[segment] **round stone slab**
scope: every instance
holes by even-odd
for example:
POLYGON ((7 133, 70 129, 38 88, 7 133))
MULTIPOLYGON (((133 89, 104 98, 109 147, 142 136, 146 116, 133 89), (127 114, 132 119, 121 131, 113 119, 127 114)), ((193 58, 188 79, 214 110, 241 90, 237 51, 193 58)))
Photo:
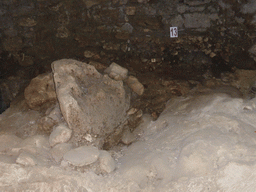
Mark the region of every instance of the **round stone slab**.
POLYGON ((63 159, 71 164, 75 166, 82 166, 91 164, 95 162, 98 158, 100 154, 99 150, 95 147, 89 146, 82 146, 71 150, 64 154, 63 159))

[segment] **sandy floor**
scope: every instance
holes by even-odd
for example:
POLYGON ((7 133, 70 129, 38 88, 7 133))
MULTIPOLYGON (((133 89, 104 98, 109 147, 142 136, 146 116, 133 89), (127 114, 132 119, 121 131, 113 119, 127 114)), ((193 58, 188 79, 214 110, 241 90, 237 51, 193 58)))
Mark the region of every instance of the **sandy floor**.
MULTIPOLYGON (((100 192, 143 191, 148 192, 159 191, 164 192, 175 191, 210 191, 214 192, 219 191, 232 192, 255 191, 256 168, 255 164, 256 158, 255 137, 256 125, 256 99, 246 101, 240 98, 233 98, 226 94, 212 92, 203 94, 173 99, 168 102, 166 107, 157 120, 153 121, 151 115, 144 114, 143 122, 134 132, 137 136, 137 140, 129 146, 119 146, 109 151, 115 159, 116 169, 110 174, 96 174, 93 169, 85 169, 81 170, 50 163, 33 166, 25 166, 15 162, 16 141, 12 139, 3 141, 7 133, 1 131, 0 178, 0 191, 85 191, 100 192)), ((1 122, 5 121, 5 116, 1 114, 1 122)), ((16 112, 13 116, 21 114, 21 112, 16 112)))

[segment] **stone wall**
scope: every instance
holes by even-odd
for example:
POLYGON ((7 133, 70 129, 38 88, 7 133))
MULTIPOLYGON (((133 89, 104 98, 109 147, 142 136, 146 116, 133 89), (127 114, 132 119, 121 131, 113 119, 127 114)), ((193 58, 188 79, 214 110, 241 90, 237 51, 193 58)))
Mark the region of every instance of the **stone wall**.
POLYGON ((164 0, 115 0, 109 1, 101 0, 3 0, 0 3, 0 78, 5 79, 11 75, 20 76, 24 79, 30 79, 39 73, 49 71, 51 62, 58 59, 71 58, 86 61, 92 60, 97 61, 107 66, 113 61, 137 74, 149 72, 153 72, 163 78, 180 79, 200 79, 208 70, 217 78, 222 71, 231 71, 233 67, 248 69, 255 69, 256 48, 255 43, 256 5, 255 1, 221 0, 176 0, 172 1, 164 0), (179 38, 170 38, 170 27, 178 26, 179 38))

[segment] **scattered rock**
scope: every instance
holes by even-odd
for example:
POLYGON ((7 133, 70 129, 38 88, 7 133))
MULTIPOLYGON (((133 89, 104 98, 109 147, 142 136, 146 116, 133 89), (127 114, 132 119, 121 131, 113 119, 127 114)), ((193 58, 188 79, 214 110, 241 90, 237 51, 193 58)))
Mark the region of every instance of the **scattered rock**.
POLYGON ((101 63, 93 61, 90 61, 89 64, 90 65, 94 66, 98 71, 103 72, 106 68, 106 66, 101 63))
POLYGON ((100 1, 96 0, 98 1, 92 0, 83 0, 83 2, 86 6, 87 9, 90 9, 91 7, 100 3, 100 1))
POLYGON ((59 105, 57 103, 55 106, 48 109, 47 110, 45 114, 47 115, 38 120, 38 128, 43 131, 47 133, 51 133, 54 126, 62 121, 62 115, 60 111, 59 105))
POLYGON ((2 134, 4 135, 0 135, 0 152, 3 152, 11 149, 22 141, 22 139, 14 135, 10 135, 2 134))
POLYGON ((127 23, 125 23, 121 28, 121 30, 126 32, 131 33, 133 32, 133 28, 131 24, 127 23))
POLYGON ((247 14, 249 13, 250 14, 254 13, 256 10, 256 2, 254 1, 250 1, 248 2, 242 6, 242 11, 241 9, 242 13, 247 14))
POLYGON ((66 143, 60 143, 62 144, 58 144, 54 146, 51 150, 51 154, 54 160, 58 163, 62 160, 64 154, 71 150, 73 148, 72 144, 66 143))
POLYGON ((185 20, 184 24, 186 28, 207 28, 211 26, 211 21, 214 20, 218 19, 218 15, 217 14, 207 15, 209 14, 197 13, 193 13, 191 14, 184 14, 185 20))
POLYGON ((64 154, 63 159, 65 161, 75 166, 83 166, 91 164, 97 161, 99 157, 100 153, 98 149, 96 147, 88 146, 82 146, 71 150, 64 154))
POLYGON ((134 134, 130 132, 131 131, 127 129, 127 130, 124 131, 121 141, 125 144, 128 145, 135 141, 136 139, 135 135, 134 134))
POLYGON ((11 103, 10 107, 2 114, 0 116, 4 117, 2 120, 0 117, 0 128, 2 133, 13 135, 14 134, 20 138, 24 139, 25 138, 37 134, 38 128, 37 122, 41 115, 38 111, 30 110, 22 94, 20 98, 20 96, 14 99, 11 103))
POLYGON ((48 153, 50 149, 49 140, 49 138, 45 136, 39 135, 34 135, 36 136, 29 137, 21 142, 11 150, 14 152, 20 152, 21 150, 35 155, 39 153, 44 154, 48 153))
POLYGON ((113 172, 116 166, 115 160, 111 157, 110 153, 104 150, 100 150, 99 160, 100 164, 100 167, 103 173, 109 173, 113 172))
POLYGON ((62 26, 57 29, 56 37, 61 38, 68 38, 70 35, 70 31, 64 26, 62 26))
POLYGON ((47 117, 42 117, 42 118, 38 120, 38 128, 43 131, 47 133, 53 132, 52 131, 53 127, 57 124, 57 120, 56 122, 55 120, 51 118, 46 116, 47 117))
POLYGON ((38 24, 37 23, 33 18, 28 18, 30 17, 26 18, 23 18, 18 21, 18 24, 23 27, 32 27, 38 24))
POLYGON ((84 56, 87 58, 92 58, 95 54, 93 52, 86 50, 88 51, 84 51, 84 56))
POLYGON ((143 114, 143 111, 141 110, 132 108, 132 110, 131 108, 128 112, 129 115, 128 122, 129 129, 132 131, 141 123, 141 119, 143 114))
POLYGON ((142 116, 142 120, 141 122, 138 126, 133 132, 134 136, 138 137, 142 135, 143 133, 147 128, 150 124, 151 123, 153 122, 153 118, 152 117, 150 114, 145 114, 142 116))
POLYGON ((112 63, 104 72, 108 74, 109 76, 110 77, 115 80, 120 81, 118 80, 123 80, 127 78, 128 70, 115 63, 112 63))
POLYGON ((132 91, 139 95, 142 95, 144 92, 144 87, 139 81, 136 77, 132 76, 130 76, 126 79, 126 83, 132 90, 132 91))
POLYGON ((16 163, 26 166, 34 166, 38 164, 37 159, 31 154, 27 152, 22 152, 19 156, 16 161, 16 163))
POLYGON ((108 42, 110 43, 106 43, 103 45, 103 49, 107 50, 108 51, 119 51, 120 49, 120 44, 118 43, 116 44, 112 42, 108 42))
POLYGON ((57 99, 54 86, 53 78, 51 73, 45 73, 47 74, 42 74, 32 79, 28 87, 25 89, 24 94, 26 101, 30 108, 35 110, 39 110, 40 108, 45 106, 47 108, 51 106, 52 104, 56 103, 57 99))
POLYGON ((130 6, 128 7, 126 7, 125 11, 127 15, 135 15, 136 11, 136 7, 130 6))
POLYGON ((63 125, 59 125, 54 129, 49 138, 49 142, 51 146, 55 146, 56 144, 63 143, 67 142, 71 137, 72 131, 66 126, 62 124, 63 125))

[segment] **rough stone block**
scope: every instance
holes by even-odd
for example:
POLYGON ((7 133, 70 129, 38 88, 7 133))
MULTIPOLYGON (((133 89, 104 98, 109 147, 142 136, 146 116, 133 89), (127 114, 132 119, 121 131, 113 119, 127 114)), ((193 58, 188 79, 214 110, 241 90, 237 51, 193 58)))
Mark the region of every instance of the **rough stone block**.
POLYGON ((136 94, 141 95, 144 93, 144 87, 139 81, 136 77, 132 76, 129 76, 126 81, 127 85, 132 89, 132 92, 133 90, 136 94))
POLYGON ((110 77, 115 80, 123 80, 127 78, 128 70, 113 62, 105 71, 105 74, 106 72, 109 76, 110 77))
POLYGON ((75 149, 73 149, 64 154, 63 159, 65 161, 75 166, 82 166, 91 164, 97 161, 100 154, 99 150, 97 148, 90 146, 83 146, 75 149))
POLYGON ((102 75, 92 66, 75 60, 67 59, 52 62, 52 68, 53 70, 57 96, 62 114, 70 129, 74 130, 74 136, 76 140, 85 144, 92 143, 99 147, 103 145, 103 140, 110 134, 114 132, 117 127, 125 121, 127 117, 126 112, 128 110, 130 103, 130 96, 124 88, 122 81, 116 81, 108 77, 108 75, 102 75))
POLYGON ((59 143, 64 143, 66 142, 71 138, 72 130, 70 130, 67 126, 63 125, 60 125, 56 127, 51 134, 49 138, 49 142, 51 146, 53 146, 59 143))

